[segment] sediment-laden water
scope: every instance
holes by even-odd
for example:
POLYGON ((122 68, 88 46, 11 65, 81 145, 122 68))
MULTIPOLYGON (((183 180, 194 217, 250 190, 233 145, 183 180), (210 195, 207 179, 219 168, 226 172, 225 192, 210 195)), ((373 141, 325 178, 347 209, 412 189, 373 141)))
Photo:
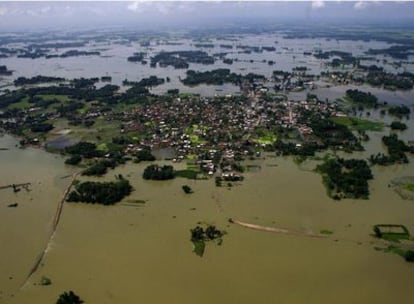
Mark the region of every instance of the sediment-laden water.
MULTIPOLYGON (((286 39, 282 33, 269 34, 253 35, 249 34, 230 36, 231 40, 221 40, 213 38, 207 43, 214 44, 214 48, 204 48, 196 47, 196 41, 189 39, 179 39, 173 41, 181 45, 166 44, 164 40, 157 41, 153 40, 150 46, 144 48, 137 42, 122 44, 114 42, 91 43, 83 47, 75 48, 81 51, 100 51, 101 56, 83 56, 63 58, 53 58, 49 59, 41 58, 34 59, 10 57, 1 59, 1 64, 14 71, 12 76, 0 78, 0 87, 9 84, 15 79, 22 76, 29 77, 40 75, 62 77, 69 79, 84 77, 85 78, 107 76, 111 76, 113 84, 121 85, 123 80, 136 81, 152 75, 163 78, 169 77, 171 81, 150 90, 157 94, 164 93, 168 90, 178 88, 183 93, 196 93, 207 96, 230 94, 239 92, 239 87, 228 83, 223 86, 207 85, 202 85, 194 87, 184 86, 180 80, 186 77, 186 69, 175 69, 170 66, 165 68, 159 67, 153 68, 146 64, 128 62, 127 58, 135 52, 143 52, 147 54, 147 60, 162 51, 202 50, 211 55, 222 53, 226 53, 225 58, 236 60, 232 65, 225 64, 219 59, 212 65, 190 63, 189 69, 200 71, 206 71, 219 68, 227 68, 236 73, 246 74, 251 72, 264 75, 270 79, 274 70, 281 70, 291 72, 293 68, 305 65, 308 69, 307 73, 317 75, 324 71, 331 70, 344 71, 348 69, 334 69, 326 65, 327 60, 319 60, 310 55, 304 55, 305 52, 329 51, 338 50, 350 52, 355 56, 366 56, 365 52, 371 49, 383 49, 389 47, 388 43, 376 41, 361 41, 318 39, 286 39), (276 51, 269 51, 245 53, 237 46, 266 47, 275 47, 276 51), (233 45, 232 49, 222 48, 220 44, 233 45), (274 65, 269 65, 267 61, 273 61, 274 65)), ((411 55, 403 67, 397 68, 394 59, 379 55, 369 60, 362 60, 360 64, 381 66, 387 71, 397 73, 406 71, 414 73, 414 66, 411 55)), ((63 48, 55 53, 62 53, 74 48, 63 48)), ((331 94, 322 92, 323 97, 331 94)))
POLYGON ((145 181, 140 177, 146 164, 129 164, 111 171, 104 177, 96 180, 111 180, 119 172, 130 180, 135 189, 132 195, 117 205, 108 207, 73 203, 65 204, 60 224, 44 259, 38 270, 25 286, 20 287, 36 258, 44 247, 58 202, 69 179, 61 179, 73 171, 64 166, 61 158, 35 149, 20 150, 14 147, 15 142, 10 136, 0 137, 1 147, 10 147, 9 151, 1 151, 1 184, 20 182, 33 182, 32 191, 14 194, 11 189, 1 191, 0 234, 2 247, 0 303, 53 303, 64 290, 74 290, 87 303, 243 303, 279 302, 284 303, 373 303, 406 302, 414 296, 410 281, 414 273, 414 267, 395 255, 374 250, 378 241, 371 236, 372 226, 379 223, 405 224, 410 231, 414 232, 414 203, 400 198, 388 185, 391 179, 413 173, 413 165, 374 168, 375 179, 371 183, 371 200, 345 200, 338 202, 328 199, 319 174, 302 170, 289 158, 275 158, 268 154, 264 160, 254 161, 262 168, 246 174, 246 179, 240 186, 216 188, 213 181, 191 181, 180 179, 165 182, 145 181), (203 258, 193 254, 189 231, 199 222, 209 223, 227 231, 222 246, 208 244, 203 258), (325 239, 312 239, 251 230, 228 222, 229 217, 251 223, 317 233, 326 229, 334 232, 325 239), (39 286, 41 276, 46 276, 52 280, 52 286, 39 286), (190 185, 195 194, 185 195, 180 187, 185 184, 190 185), (127 202, 134 199, 147 201, 134 207, 127 202), (19 202, 18 208, 6 208, 7 202, 19 202))
MULTIPOLYGON (((395 178, 414 174, 413 156, 409 165, 373 168, 374 180, 370 182, 371 193, 370 200, 345 200, 338 202, 328 198, 320 176, 309 170, 315 166, 311 161, 298 167, 290 158, 275 158, 269 155, 252 163, 261 167, 250 171, 241 185, 231 188, 216 188, 213 180, 195 181, 180 179, 163 182, 144 181, 141 176, 146 164, 128 164, 111 171, 104 177, 96 180, 112 180, 116 174, 121 174, 130 180, 135 189, 132 195, 117 205, 108 207, 82 204, 65 204, 57 232, 48 246, 48 240, 57 206, 74 170, 64 165, 62 157, 31 148, 17 149, 17 139, 4 135, 0 139, 0 154, 0 186, 16 183, 31 182, 30 193, 23 190, 17 193, 10 189, 0 190, 0 303, 54 303, 62 291, 73 290, 87 303, 254 303, 381 303, 410 302, 414 295, 412 284, 414 266, 395 255, 374 250, 379 241, 371 236, 373 225, 387 223, 404 225, 414 234, 414 202, 401 199, 388 184, 395 178), (189 230, 200 222, 209 223, 227 231, 221 246, 209 243, 202 259, 192 252, 189 230), (229 218, 260 225, 314 233, 329 229, 333 234, 321 240, 252 230, 228 223, 229 218), (46 246, 48 250, 38 269, 26 284, 22 286, 39 255, 46 246), (51 286, 39 286, 42 275, 51 278, 51 286), (195 193, 186 196, 180 187, 189 184, 195 193), (129 200, 144 200, 145 204, 133 204, 129 200), (19 204, 16 208, 6 207, 13 203, 19 204)), ((83 49, 106 48, 100 57, 82 57, 59 59, 30 59, 6 58, 0 63, 15 71, 12 77, 2 77, 0 86, 6 85, 19 76, 31 77, 39 74, 66 78, 112 76, 114 84, 121 84, 124 79, 135 81, 151 75, 171 78, 170 82, 151 90, 157 94, 173 88, 208 96, 239 92, 235 85, 185 87, 179 80, 185 77, 185 71, 171 68, 156 68, 128 62, 127 57, 138 51, 146 51, 151 55, 161 51, 196 49, 190 40, 183 40, 181 46, 153 45, 147 50, 137 44, 89 46, 83 49)), ((204 71, 220 67, 228 68, 237 73, 255 72, 270 77, 273 70, 291 71, 293 67, 306 65, 314 75, 327 68, 314 58, 304 55, 304 51, 327 50, 347 50, 358 56, 370 48, 377 49, 390 46, 383 42, 343 41, 317 39, 285 39, 280 35, 242 35, 235 41, 213 41, 216 47, 204 50, 211 54, 228 50, 227 58, 241 59, 230 66, 218 62, 214 65, 190 64, 191 69, 204 71), (222 43, 235 45, 276 46, 276 52, 238 54, 239 49, 226 50, 217 46, 222 43), (272 67, 262 60, 275 60, 272 67)), ((363 91, 372 91, 380 100, 393 104, 413 104, 414 91, 394 92, 362 86, 363 91)), ((365 144, 367 151, 353 154, 364 159, 382 150, 381 137, 390 132, 387 128, 382 132, 368 132, 371 140, 365 144)), ((311 92, 331 101, 343 96, 350 86, 322 87, 311 92)), ((413 140, 413 120, 405 121, 410 128, 399 135, 403 140, 413 140)), ((379 111, 371 111, 371 118, 391 122, 389 117, 380 117, 379 111)), ((290 98, 303 99, 308 91, 288 94, 290 98)), ((159 151, 159 158, 171 157, 171 151, 159 151)), ((387 70, 393 69, 390 62, 382 65, 387 70)), ((412 73, 414 65, 409 63, 405 68, 412 73)))
POLYGON ((0 190, 0 239, 1 249, 0 270, 1 274, 0 281, 0 298, 8 298, 11 294, 15 294, 20 286, 24 281, 36 259, 43 249, 47 242, 57 204, 68 179, 61 178, 71 173, 63 164, 61 156, 49 154, 39 149, 28 148, 24 149, 17 148, 18 141, 9 136, 0 136, 0 147, 8 150, 0 151, 0 186, 23 183, 31 183, 29 192, 23 189, 14 194, 13 188, 0 190), (14 208, 8 207, 9 204, 19 204, 14 208))

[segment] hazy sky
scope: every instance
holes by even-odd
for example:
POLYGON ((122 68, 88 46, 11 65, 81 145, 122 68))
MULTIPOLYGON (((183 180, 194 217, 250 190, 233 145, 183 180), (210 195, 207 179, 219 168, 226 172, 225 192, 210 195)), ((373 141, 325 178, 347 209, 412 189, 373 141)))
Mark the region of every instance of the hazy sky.
POLYGON ((61 28, 72 29, 116 26, 121 25, 133 26, 146 29, 160 26, 168 26, 194 24, 230 23, 236 20, 240 23, 244 20, 289 21, 301 20, 314 22, 321 21, 335 21, 347 19, 351 19, 361 22, 384 20, 393 22, 414 19, 414 2, 400 1, 385 2, 375 1, 267 1, 263 2, 253 1, 201 1, 137 1, 133 2, 113 1, 88 2, 84 1, 58 1, 48 2, 44 1, 28 2, 0 0, 0 30, 21 29, 54 29, 61 28))

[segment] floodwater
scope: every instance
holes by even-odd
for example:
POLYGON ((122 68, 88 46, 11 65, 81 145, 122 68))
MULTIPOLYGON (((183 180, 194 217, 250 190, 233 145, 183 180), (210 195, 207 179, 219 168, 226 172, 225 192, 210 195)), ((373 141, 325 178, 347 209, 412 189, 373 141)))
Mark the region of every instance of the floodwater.
MULTIPOLYGON (((373 225, 381 223, 404 224, 414 234, 414 202, 402 200, 388 185, 393 178, 414 174, 413 156, 409 165, 373 168, 375 179, 370 182, 371 200, 345 200, 338 202, 328 199, 320 175, 302 168, 313 168, 312 163, 296 166, 290 158, 275 158, 268 154, 265 159, 254 161, 262 169, 249 172, 241 185, 231 188, 216 188, 213 180, 195 181, 180 179, 162 182, 144 181, 141 176, 146 164, 129 164, 117 168, 98 180, 112 180, 116 174, 122 174, 130 180, 135 189, 131 196, 115 206, 101 206, 65 203, 60 223, 52 240, 48 242, 56 209, 74 169, 64 165, 62 157, 31 148, 23 149, 16 148, 17 140, 7 135, 0 137, 0 152, 0 186, 16 183, 31 182, 30 192, 22 191, 15 193, 10 189, 0 190, 0 303, 53 303, 63 291, 73 290, 87 303, 238 303, 383 303, 408 302, 414 297, 411 281, 414 276, 414 266, 396 255, 373 250, 382 243, 370 236, 373 225), (208 244, 203 258, 193 254, 189 231, 200 222, 212 224, 227 231, 222 246, 208 244), (316 233, 330 229, 334 234, 324 239, 314 239, 252 230, 228 223, 229 218, 256 224, 316 233), (26 283, 26 278, 44 248, 48 250, 39 268, 26 283), (195 193, 186 196, 180 187, 189 184, 195 193), (42 276, 51 278, 51 286, 38 285, 42 276), (144 200, 145 204, 132 205, 128 200, 144 200), (18 203, 18 208, 7 208, 10 203, 18 203)), ((170 78, 171 82, 152 89, 159 94, 171 88, 206 95, 237 93, 239 89, 233 85, 185 87, 180 82, 186 71, 169 68, 152 68, 125 60, 134 52, 146 51, 153 55, 160 50, 195 49, 190 40, 183 40, 181 46, 153 45, 147 50, 134 43, 129 45, 103 44, 84 49, 107 48, 100 56, 57 59, 31 59, 11 58, 1 59, 0 63, 15 71, 13 76, 0 78, 0 87, 20 76, 32 77, 39 74, 66 78, 112 76, 114 84, 121 84, 123 79, 136 80, 153 75, 170 78)), ((326 69, 323 61, 307 56, 302 52, 317 50, 348 50, 358 55, 370 48, 386 48, 388 44, 380 42, 347 41, 304 39, 283 39, 280 34, 255 36, 240 35, 237 41, 213 41, 216 47, 204 50, 209 53, 230 52, 226 57, 241 59, 232 65, 203 65, 191 64, 189 69, 202 70, 224 67, 238 73, 253 72, 270 76, 273 70, 290 70, 296 66, 307 65, 314 74, 326 69), (219 44, 262 46, 276 46, 276 52, 237 54, 240 49, 224 50, 219 44), (262 60, 274 60, 277 64, 270 66, 262 60)), ((362 87, 374 93, 383 102, 413 105, 413 91, 394 92, 362 87)), ((386 128, 383 133, 368 132, 371 139, 366 145, 367 151, 355 155, 364 158, 383 149, 380 137, 390 131, 386 128)), ((343 96, 348 87, 338 86, 314 90, 320 98, 333 100, 343 96)), ((413 119, 406 121, 410 129, 401 133, 401 138, 412 141, 413 119)), ((171 151, 159 151, 158 158, 171 157, 171 151)), ((306 91, 288 95, 296 99, 304 98, 306 91)), ((371 118, 384 120, 377 111, 372 111, 371 118)), ((404 67, 413 72, 412 64, 404 67)), ((183 162, 174 166, 185 167, 183 162)), ((391 68, 391 62, 384 67, 391 68)))
MULTIPOLYGON (((307 52, 339 50, 350 52, 355 56, 363 56, 368 49, 381 49, 389 47, 388 43, 376 41, 360 41, 317 39, 285 39, 281 33, 273 34, 251 35, 239 35, 229 36, 230 40, 220 40, 213 38, 208 43, 214 44, 214 48, 200 48, 195 46, 196 42, 190 39, 177 39, 172 41, 181 45, 172 45, 163 40, 153 40, 150 46, 144 48, 135 42, 120 44, 116 41, 93 43, 76 49, 83 51, 101 51, 101 56, 84 56, 46 59, 42 58, 33 59, 12 57, 0 59, 0 64, 5 65, 14 72, 12 76, 0 78, 0 87, 9 85, 15 79, 21 76, 30 77, 38 75, 62 77, 69 79, 83 77, 87 78, 91 77, 112 76, 112 84, 122 85, 122 80, 138 81, 143 78, 153 75, 164 78, 169 77, 171 81, 151 89, 152 92, 157 94, 164 93, 168 90, 177 88, 184 93, 195 93, 207 96, 233 94, 239 92, 238 86, 227 84, 220 86, 201 85, 194 87, 184 86, 180 80, 186 77, 186 69, 175 69, 171 66, 164 68, 160 67, 152 68, 147 64, 127 62, 127 58, 135 52, 147 52, 147 60, 162 51, 193 50, 201 50, 206 52, 210 55, 221 53, 226 53, 225 58, 237 60, 231 65, 224 64, 221 60, 216 60, 215 65, 207 65, 191 63, 189 69, 200 71, 206 71, 218 68, 227 68, 236 73, 245 74, 252 72, 270 77, 274 70, 292 71, 293 67, 305 66, 309 69, 308 73, 317 75, 322 71, 333 70, 325 64, 330 60, 320 60, 303 53, 307 52), (275 51, 264 51, 260 53, 251 52, 250 54, 243 53, 242 49, 236 47, 242 46, 269 47, 276 47, 275 51), (232 49, 222 48, 220 44, 233 45, 232 49), (274 65, 267 64, 269 60, 274 61, 274 65)), ((414 72, 413 56, 409 57, 403 67, 397 68, 395 64, 396 60, 380 55, 371 60, 364 60, 363 65, 376 64, 391 72, 401 72, 405 71, 414 72)), ((61 49, 58 53, 62 53, 73 48, 61 49)))
POLYGON ((20 149, 16 147, 19 141, 7 135, 0 135, 0 148, 9 149, 0 151, 0 186, 23 183, 31 183, 30 193, 23 189, 19 193, 14 193, 12 188, 0 190, 0 240, 1 248, 0 271, 0 301, 9 302, 10 296, 16 292, 25 279, 34 264, 36 257, 40 254, 47 242, 48 237, 51 231, 51 226, 58 202, 68 181, 62 178, 71 172, 64 165, 61 156, 49 154, 39 149, 20 149), (15 208, 10 208, 6 206, 16 203, 19 205, 15 208))
POLYGON ((314 90, 308 89, 298 92, 288 92, 288 98, 294 100, 305 100, 307 93, 316 94, 320 100, 325 100, 334 101, 345 96, 348 89, 357 89, 364 92, 370 92, 378 98, 379 103, 383 103, 386 102, 390 105, 401 105, 414 106, 414 90, 406 90, 404 91, 400 90, 394 91, 386 90, 382 88, 374 87, 367 85, 340 85, 332 86, 324 82, 320 82, 320 87, 314 90))
MULTIPOLYGON (((2 258, 0 262, 0 303, 53 303, 62 291, 73 290, 87 303, 271 303, 381 303, 408 302, 414 295, 411 282, 414 275, 414 266, 395 255, 374 250, 374 246, 382 244, 370 236, 373 225, 380 223, 405 224, 410 231, 414 231, 414 202, 403 200, 387 186, 391 178, 413 174, 413 159, 410 165, 374 169, 375 178, 371 183, 371 199, 334 201, 328 198, 319 175, 313 172, 301 170, 290 158, 275 158, 270 156, 252 163, 260 166, 261 170, 248 173, 242 185, 231 188, 216 188, 213 180, 195 181, 180 179, 162 182, 144 181, 141 176, 146 164, 130 164, 117 168, 98 180, 111 180, 119 172, 130 180, 135 190, 124 202, 108 207, 82 204, 66 203, 59 226, 40 267, 25 285, 21 287, 36 258, 46 244, 57 204, 69 179, 61 179, 73 171, 64 166, 61 158, 35 149, 22 150, 14 148, 15 140, 8 136, 0 137, 0 147, 10 147, 10 151, 1 151, 1 185, 20 182, 33 182, 32 191, 15 194, 10 190, 1 190, 0 234, 2 247, 2 258), (205 255, 201 258, 192 253, 189 230, 200 222, 212 224, 227 231, 222 246, 207 244, 205 255), (325 228, 334 232, 323 240, 257 231, 227 223, 229 218, 257 224, 317 233, 325 228), (39 286, 42 275, 51 278, 52 286, 39 286), (195 192, 186 196, 180 187, 189 184, 195 192), (135 208, 126 202, 135 199, 146 201, 135 208), (19 202, 18 208, 6 208, 6 202, 19 202)), ((174 165, 184 167, 183 163, 174 165)))

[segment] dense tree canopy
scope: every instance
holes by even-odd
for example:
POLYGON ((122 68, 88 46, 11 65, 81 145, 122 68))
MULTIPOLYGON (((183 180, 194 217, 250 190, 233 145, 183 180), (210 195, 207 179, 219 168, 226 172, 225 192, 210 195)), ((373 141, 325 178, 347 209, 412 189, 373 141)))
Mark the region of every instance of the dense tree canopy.
POLYGON ((324 181, 328 191, 329 195, 335 199, 348 198, 357 198, 368 199, 369 195, 369 191, 368 180, 372 179, 373 177, 371 170, 365 160, 336 158, 327 160, 323 164, 318 166, 317 169, 324 177, 324 181))
POLYGON ((74 154, 79 155, 83 157, 88 158, 98 157, 102 156, 102 152, 97 150, 96 144, 82 141, 74 145, 70 146, 66 148, 66 152, 70 154, 74 154))
POLYGON ((348 97, 354 102, 361 105, 369 107, 376 107, 377 105, 377 97, 371 94, 370 92, 366 93, 362 91, 350 89, 346 91, 347 98, 348 97))
POLYGON ((136 155, 137 159, 138 162, 143 161, 153 161, 155 160, 155 156, 151 153, 151 149, 148 147, 144 147, 142 150, 138 151, 136 155))
POLYGON ((80 163, 82 159, 83 158, 79 155, 75 154, 73 155, 67 159, 65 160, 65 164, 72 165, 76 165, 80 163))
POLYGON ((401 117, 409 115, 411 111, 410 110, 407 106, 403 105, 401 106, 392 106, 388 109, 388 113, 393 116, 400 117, 401 119, 401 117))
POLYGON ((67 202, 82 202, 95 204, 96 203, 106 205, 110 205, 114 204, 118 202, 131 193, 132 187, 128 180, 121 178, 115 182, 83 182, 75 186, 75 190, 74 190, 68 195, 67 202))
POLYGON ((392 130, 403 130, 407 129, 407 125, 406 124, 399 121, 393 121, 390 126, 392 130))
POLYGON ((85 302, 81 300, 79 296, 74 293, 73 291, 68 291, 70 292, 65 292, 60 295, 56 303, 57 304, 81 304, 85 302))
POLYGON ((156 165, 151 165, 147 167, 146 167, 143 174, 143 178, 149 180, 165 180, 172 179, 175 177, 174 170, 173 166, 167 165, 161 166, 163 167, 156 165))

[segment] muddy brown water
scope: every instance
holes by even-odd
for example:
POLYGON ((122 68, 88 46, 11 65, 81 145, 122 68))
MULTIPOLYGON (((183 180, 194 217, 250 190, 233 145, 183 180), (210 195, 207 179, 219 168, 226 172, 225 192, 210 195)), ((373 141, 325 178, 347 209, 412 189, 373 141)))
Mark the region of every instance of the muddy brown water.
POLYGON ((288 158, 267 158, 256 163, 262 166, 260 171, 247 173, 242 185, 231 188, 216 188, 213 181, 191 181, 180 179, 164 182, 150 182, 142 180, 141 175, 145 164, 132 164, 117 168, 98 180, 112 180, 115 174, 122 174, 130 180, 136 190, 125 201, 136 199, 147 201, 137 207, 126 206, 123 202, 111 207, 80 204, 65 204, 57 231, 38 270, 25 286, 21 286, 37 256, 45 245, 59 199, 69 180, 60 178, 72 172, 59 157, 34 149, 19 150, 13 147, 15 142, 10 136, 0 137, 1 146, 9 145, 10 150, 1 152, 1 184, 17 182, 34 182, 31 192, 1 191, 0 196, 0 241, 2 250, 0 262, 0 303, 54 303, 61 292, 72 289, 87 303, 331 303, 373 303, 408 302, 414 295, 411 283, 414 273, 414 266, 406 263, 396 255, 375 251, 376 240, 369 236, 375 223, 396 223, 405 225, 414 233, 414 202, 401 200, 387 185, 392 178, 413 173, 413 165, 374 169, 375 180, 371 182, 371 200, 347 200, 336 202, 328 199, 319 175, 299 168, 288 158), (189 230, 199 222, 211 223, 228 232, 221 247, 208 243, 205 254, 201 259, 193 253, 189 230), (227 223, 230 217, 251 223, 317 233, 324 229, 333 230, 333 235, 325 239, 311 239, 251 230, 227 223), (41 276, 47 276, 53 281, 51 286, 39 286, 41 276), (193 195, 185 195, 180 187, 185 184, 190 185, 194 191, 193 195), (18 208, 6 208, 8 202, 19 202, 18 208))

